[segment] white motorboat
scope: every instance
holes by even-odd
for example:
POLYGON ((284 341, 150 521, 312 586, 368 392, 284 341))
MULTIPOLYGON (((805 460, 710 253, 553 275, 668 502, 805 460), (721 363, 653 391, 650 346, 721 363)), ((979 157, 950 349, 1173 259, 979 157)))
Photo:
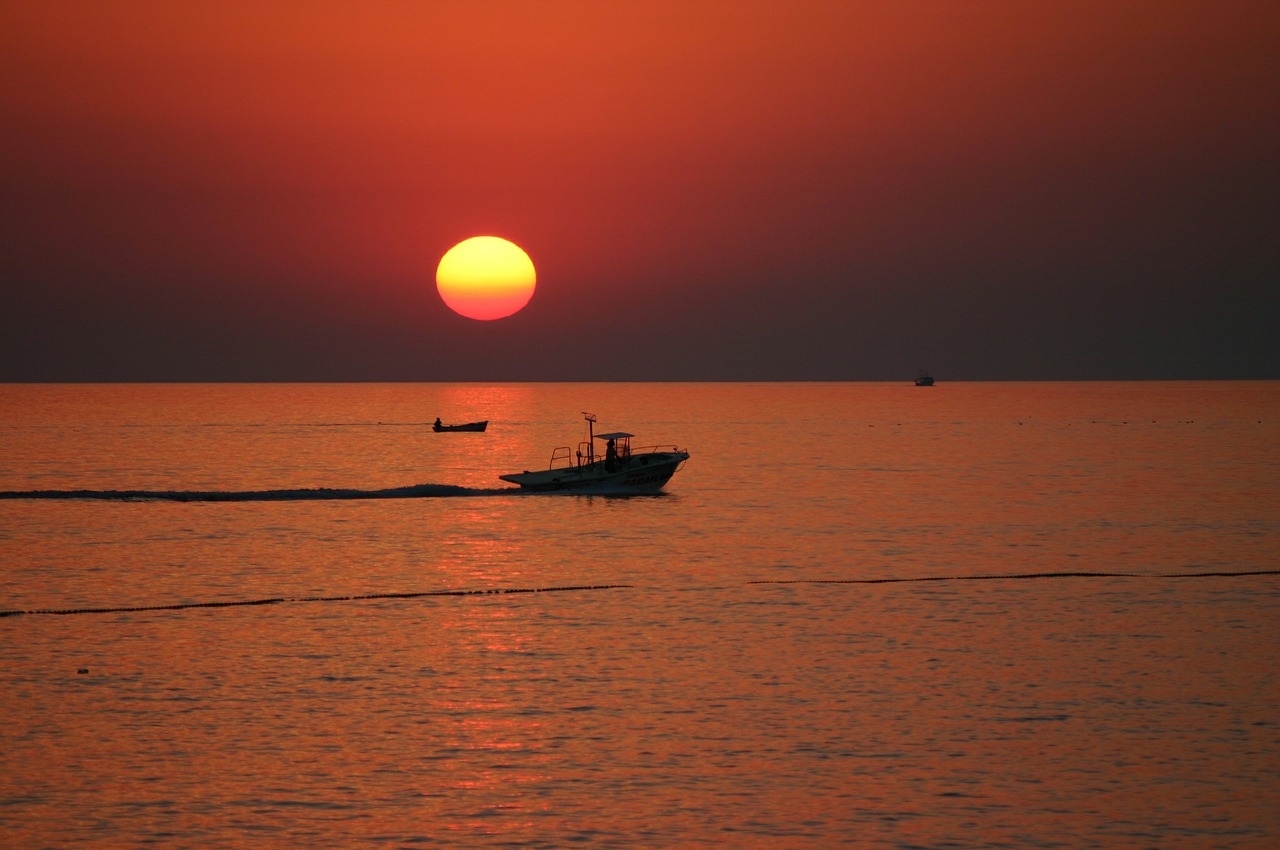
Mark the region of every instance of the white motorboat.
POLYGON ((514 483, 527 490, 546 492, 564 491, 615 494, 654 493, 660 490, 689 458, 689 453, 674 446, 658 446, 633 448, 630 441, 634 435, 624 432, 594 434, 595 415, 584 414, 588 427, 588 439, 580 443, 575 451, 562 447, 554 449, 548 469, 500 475, 500 479, 514 483), (596 453, 597 441, 603 441, 604 453, 596 453))

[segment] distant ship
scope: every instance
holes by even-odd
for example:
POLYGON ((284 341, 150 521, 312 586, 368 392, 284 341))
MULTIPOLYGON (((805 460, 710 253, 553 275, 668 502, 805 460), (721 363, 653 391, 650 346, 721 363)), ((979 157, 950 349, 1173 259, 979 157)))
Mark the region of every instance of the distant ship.
POLYGON ((927 370, 921 369, 918 376, 914 382, 915 386, 922 386, 924 387, 933 386, 935 382, 934 378, 927 370))

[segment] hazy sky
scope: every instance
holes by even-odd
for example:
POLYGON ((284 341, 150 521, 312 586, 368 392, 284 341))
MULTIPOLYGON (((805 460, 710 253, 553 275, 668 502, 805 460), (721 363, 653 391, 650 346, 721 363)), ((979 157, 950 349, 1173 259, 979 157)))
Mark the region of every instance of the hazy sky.
POLYGON ((753 2, 314 1, 0 2, 0 380, 511 380, 910 379, 921 366, 950 379, 1280 378, 1280 3, 1263 1, 753 2), (522 313, 488 324, 454 315, 435 294, 434 267, 450 245, 475 234, 501 235, 523 246, 538 267, 538 290, 522 313))

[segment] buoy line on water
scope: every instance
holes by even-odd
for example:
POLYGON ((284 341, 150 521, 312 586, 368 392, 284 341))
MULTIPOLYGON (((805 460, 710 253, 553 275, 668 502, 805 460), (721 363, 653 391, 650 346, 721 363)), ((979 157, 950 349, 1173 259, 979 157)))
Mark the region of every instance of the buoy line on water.
POLYGON ((633 586, 622 584, 604 585, 562 586, 537 588, 498 588, 478 590, 443 590, 408 592, 396 592, 334 596, 297 596, 211 602, 176 603, 162 605, 53 609, 37 609, 0 611, 0 617, 27 615, 63 615, 120 613, 253 606, 303 602, 331 602, 394 599, 409 599, 423 597, 452 597, 584 591, 626 588, 633 586))
MULTIPOLYGON (((356 601, 432 597, 456 597, 586 591, 634 588, 629 584, 606 584, 524 588, 498 588, 473 590, 443 590, 324 596, 290 596, 228 601, 177 603, 161 605, 50 609, 0 610, 0 618, 27 615, 66 615, 123 613, 211 608, 259 606, 288 603, 356 601)), ((1058 578, 1152 578, 1167 579, 1280 575, 1280 570, 1252 570, 1153 574, 1114 572, 1050 572, 1042 573, 847 579, 767 579, 746 581, 746 585, 841 584, 878 584, 924 582, 1018 580, 1058 578)))
POLYGON ((800 579, 754 580, 747 584, 883 584, 887 583, 1004 580, 1083 577, 1094 578, 1160 578, 1164 579, 1181 578, 1258 576, 1263 575, 1280 575, 1280 570, 1254 570, 1250 571, 1228 571, 1185 573, 1167 573, 1155 574, 1112 572, 1062 572, 945 576, 852 579, 800 579))

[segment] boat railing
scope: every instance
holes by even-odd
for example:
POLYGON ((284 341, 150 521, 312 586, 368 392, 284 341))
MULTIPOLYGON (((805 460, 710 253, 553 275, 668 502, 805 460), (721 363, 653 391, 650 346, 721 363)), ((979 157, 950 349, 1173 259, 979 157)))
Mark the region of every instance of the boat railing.
MULTIPOLYGON (((554 449, 548 468, 553 469, 587 465, 604 459, 604 455, 593 453, 591 444, 584 441, 579 446, 576 452, 569 447, 558 447, 554 449)), ((656 453, 675 453, 681 450, 675 445, 659 445, 639 447, 632 447, 628 445, 619 454, 619 461, 624 463, 632 459, 639 458, 656 453)))
POLYGON ((554 449, 548 469, 554 469, 558 467, 568 467, 572 465, 572 457, 570 447, 558 447, 554 449))
POLYGON ((656 453, 670 453, 679 452, 680 450, 677 446, 669 445, 656 445, 654 446, 634 447, 630 449, 629 455, 632 457, 646 455, 656 453))

